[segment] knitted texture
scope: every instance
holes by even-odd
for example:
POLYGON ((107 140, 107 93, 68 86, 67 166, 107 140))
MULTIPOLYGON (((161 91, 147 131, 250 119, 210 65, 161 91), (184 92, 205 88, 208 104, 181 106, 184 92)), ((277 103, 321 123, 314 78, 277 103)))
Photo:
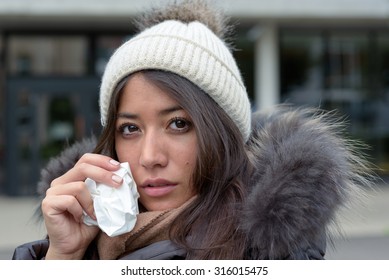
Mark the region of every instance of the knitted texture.
POLYGON ((206 93, 227 113, 237 126, 245 140, 249 138, 251 127, 251 107, 241 75, 233 56, 223 41, 216 36, 210 29, 200 22, 195 21, 188 24, 173 20, 167 20, 151 27, 138 34, 118 48, 108 62, 102 80, 100 91, 100 100, 101 122, 105 127, 110 99, 115 88, 120 80, 132 73, 142 70, 151 69, 165 70, 179 75, 189 80, 200 88, 206 93))

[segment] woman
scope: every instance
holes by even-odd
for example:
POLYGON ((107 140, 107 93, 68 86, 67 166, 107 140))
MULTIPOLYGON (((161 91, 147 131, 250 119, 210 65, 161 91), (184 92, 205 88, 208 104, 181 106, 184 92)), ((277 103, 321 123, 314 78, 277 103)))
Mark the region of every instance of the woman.
POLYGON ((334 219, 335 211, 346 201, 349 191, 368 182, 364 178, 364 163, 324 118, 308 110, 295 110, 285 107, 276 108, 270 113, 257 113, 251 117, 249 100, 238 68, 227 45, 222 39, 227 28, 221 15, 210 9, 204 1, 188 1, 149 12, 141 21, 141 32, 120 47, 111 57, 103 76, 100 94, 100 107, 103 131, 97 143, 78 144, 52 161, 43 174, 41 188, 47 191, 42 203, 42 211, 48 234, 48 239, 18 247, 13 258, 80 259, 96 258, 105 259, 324 259, 328 227, 334 219), (117 188, 123 180, 113 173, 119 168, 119 162, 128 162, 138 188, 140 212, 135 228, 131 232, 115 237, 109 237, 96 227, 86 226, 82 221, 84 211, 93 218, 93 202, 85 185, 86 177, 117 188))

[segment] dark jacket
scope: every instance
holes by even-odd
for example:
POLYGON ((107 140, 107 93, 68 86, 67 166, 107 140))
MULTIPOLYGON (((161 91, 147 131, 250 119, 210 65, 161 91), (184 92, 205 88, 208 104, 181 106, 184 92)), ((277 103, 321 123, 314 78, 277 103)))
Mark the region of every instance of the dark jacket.
MULTIPOLYGON (((241 221, 241 226, 247 234, 249 241, 247 252, 247 259, 324 259, 327 241, 331 238, 329 227, 335 225, 335 211, 347 204, 351 197, 351 193, 360 192, 370 183, 366 162, 360 155, 353 144, 342 136, 342 123, 333 122, 328 114, 311 109, 293 109, 287 106, 277 106, 270 111, 253 113, 252 133, 247 144, 248 154, 255 167, 255 171, 251 179, 250 190, 241 221)), ((75 144, 50 161, 46 168, 42 171, 38 191, 43 194, 53 179, 63 174, 72 167, 82 154, 93 151, 96 140, 92 138, 75 144)), ((127 259, 176 259, 185 258, 185 251, 166 239, 123 257, 127 259)), ((15 251, 13 259, 40 259, 44 257, 48 247, 48 239, 21 245, 15 251)))

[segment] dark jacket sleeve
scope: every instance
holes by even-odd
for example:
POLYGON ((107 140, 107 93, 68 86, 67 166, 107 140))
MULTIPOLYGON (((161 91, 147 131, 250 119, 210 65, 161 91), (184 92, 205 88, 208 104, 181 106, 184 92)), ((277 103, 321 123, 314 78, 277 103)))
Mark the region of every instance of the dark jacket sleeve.
POLYGON ((42 240, 35 241, 27 243, 26 243, 17 247, 14 251, 14 253, 12 259, 15 260, 39 260, 43 259, 46 255, 49 245, 49 241, 48 239, 44 239, 42 240))

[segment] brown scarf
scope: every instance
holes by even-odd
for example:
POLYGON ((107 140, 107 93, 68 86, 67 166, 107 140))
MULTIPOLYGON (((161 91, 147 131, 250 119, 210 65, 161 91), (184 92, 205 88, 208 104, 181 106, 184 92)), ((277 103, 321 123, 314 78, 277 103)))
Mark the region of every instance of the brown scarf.
POLYGON ((118 236, 110 237, 102 231, 97 238, 97 249, 101 260, 111 260, 116 259, 123 255, 156 242, 169 239, 169 232, 170 226, 173 221, 190 203, 195 198, 191 198, 181 206, 175 209, 171 209, 162 211, 153 211, 140 213, 137 217, 137 221, 132 231, 128 233, 118 236))

